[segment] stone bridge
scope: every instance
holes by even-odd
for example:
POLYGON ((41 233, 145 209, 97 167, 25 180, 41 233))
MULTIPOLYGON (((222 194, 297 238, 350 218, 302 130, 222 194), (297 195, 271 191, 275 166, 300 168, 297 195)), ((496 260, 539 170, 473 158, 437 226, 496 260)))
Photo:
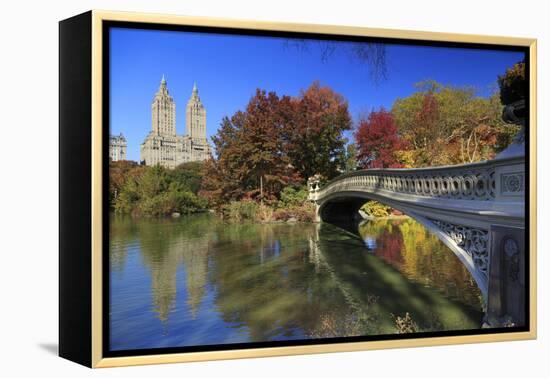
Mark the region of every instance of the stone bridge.
POLYGON ((309 179, 309 199, 316 204, 319 221, 335 223, 360 219, 359 209, 368 200, 376 200, 400 211, 420 222, 439 238, 456 255, 469 271, 484 296, 487 324, 491 326, 514 325, 525 325, 525 217, 526 171, 525 156, 503 157, 494 160, 471 164, 415 169, 372 169, 355 171, 344 174, 323 185, 316 179, 309 179))

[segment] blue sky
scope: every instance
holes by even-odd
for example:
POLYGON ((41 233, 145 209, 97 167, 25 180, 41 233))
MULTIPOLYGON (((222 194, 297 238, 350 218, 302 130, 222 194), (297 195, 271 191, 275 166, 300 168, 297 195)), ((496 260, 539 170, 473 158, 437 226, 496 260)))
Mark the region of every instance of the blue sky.
POLYGON ((197 83, 199 93, 207 112, 207 133, 209 137, 215 134, 222 118, 244 108, 257 88, 295 96, 316 80, 340 93, 348 100, 350 113, 355 121, 359 113, 382 107, 390 108, 395 99, 408 96, 415 91, 414 84, 422 80, 433 79, 442 83, 458 86, 472 85, 478 88, 480 96, 488 96, 497 88, 496 79, 505 69, 523 58, 523 53, 518 52, 398 45, 387 45, 387 79, 375 84, 372 80, 368 65, 351 57, 348 44, 344 41, 328 59, 323 60, 317 43, 313 43, 305 50, 289 46, 286 40, 281 38, 113 28, 110 33, 110 133, 115 134, 124 133, 128 143, 127 159, 139 161, 139 146, 151 128, 151 102, 164 73, 169 91, 176 103, 176 128, 178 134, 185 134, 185 106, 191 94, 193 83, 197 83))

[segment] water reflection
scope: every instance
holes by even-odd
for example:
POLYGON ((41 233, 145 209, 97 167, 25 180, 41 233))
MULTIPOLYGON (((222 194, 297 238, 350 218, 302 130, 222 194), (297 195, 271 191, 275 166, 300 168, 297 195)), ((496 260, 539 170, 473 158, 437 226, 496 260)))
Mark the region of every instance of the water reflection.
POLYGON ((389 333, 397 332, 394 316, 409 312, 420 330, 466 329, 479 327, 481 316, 478 290, 465 269, 449 250, 412 220, 368 222, 359 227, 361 237, 327 224, 226 224, 207 214, 177 219, 134 219, 112 216, 110 254, 111 302, 110 306, 111 346, 113 350, 327 337, 389 333))
POLYGON ((480 307, 481 295, 473 278, 464 266, 460 263, 452 252, 435 236, 419 223, 409 218, 390 220, 372 220, 363 222, 359 226, 359 232, 367 246, 375 238, 375 246, 373 250, 374 254, 397 269, 409 278, 426 286, 437 288, 447 297, 456 299, 473 307, 480 307))

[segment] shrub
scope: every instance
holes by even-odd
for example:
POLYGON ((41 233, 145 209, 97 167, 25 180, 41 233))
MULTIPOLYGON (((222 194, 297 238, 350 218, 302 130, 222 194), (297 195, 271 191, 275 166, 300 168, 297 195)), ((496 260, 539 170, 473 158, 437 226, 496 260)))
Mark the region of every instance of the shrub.
POLYGON ((222 213, 224 218, 228 218, 234 220, 240 221, 245 220, 254 220, 259 206, 257 203, 251 200, 244 200, 240 201, 233 201, 226 205, 222 206, 222 213))
POLYGON ((280 207, 284 207, 300 205, 304 204, 308 198, 308 191, 307 186, 297 187, 288 186, 281 191, 279 205, 280 207))
POLYGON ((256 219, 261 222, 269 222, 273 220, 273 216, 274 212, 273 208, 264 204, 261 204, 258 208, 258 210, 256 214, 256 219))
POLYGON ((167 191, 152 197, 147 197, 143 198, 139 201, 134 213, 145 215, 158 216, 170 214, 175 212, 184 213, 193 213, 205 209, 207 205, 205 200, 198 197, 193 193, 186 191, 167 191))
MULTIPOLYGON (((286 205, 281 201, 273 203, 265 203, 259 204, 252 200, 245 199, 240 201, 233 201, 226 205, 222 206, 222 216, 227 219, 238 221, 257 221, 261 222, 280 221, 286 221, 292 218, 299 222, 311 222, 315 221, 315 206, 307 201, 303 202, 299 205, 286 205)), ((301 195, 297 195, 290 202, 288 198, 286 204, 293 202, 298 202, 301 195)), ((298 192, 290 192, 290 196, 294 196, 298 192)))
POLYGON ((419 327, 414 321, 408 312, 407 312, 404 317, 398 316, 392 314, 395 324, 396 332, 400 334, 415 333, 419 331, 419 327))
POLYGON ((361 210, 365 212, 368 216, 375 217, 385 217, 390 215, 392 207, 380 203, 376 201, 371 200, 364 204, 361 208, 361 210))
POLYGON ((334 314, 328 314, 324 315, 321 315, 317 326, 310 332, 309 336, 313 338, 323 338, 344 337, 363 336, 366 332, 366 327, 364 323, 354 315, 348 314, 341 316, 334 314))
POLYGON ((140 199, 139 186, 137 181, 133 179, 129 179, 122 187, 119 194, 114 201, 114 208, 116 212, 121 213, 130 213, 133 211, 134 207, 139 200, 140 199))
MULTIPOLYGON (((116 170, 118 166, 113 165, 110 172, 111 176, 118 180, 111 199, 115 211, 119 213, 130 213, 134 215, 143 215, 158 216, 171 214, 175 212, 186 213, 196 212, 208 208, 208 202, 204 199, 193 193, 187 178, 193 171, 185 165, 175 170, 171 171, 160 166, 150 167, 135 167, 122 173, 116 170)), ((196 170, 199 168, 190 167, 196 170)))
POLYGON ((177 182, 184 186, 186 190, 196 194, 199 192, 201 186, 202 178, 202 168, 204 164, 203 162, 195 161, 181 164, 173 170, 169 171, 170 177, 173 182, 177 182))
POLYGON ((306 202, 300 206, 293 206, 282 208, 277 208, 273 214, 273 219, 280 221, 285 221, 293 218, 300 222, 311 222, 315 221, 315 205, 306 202))

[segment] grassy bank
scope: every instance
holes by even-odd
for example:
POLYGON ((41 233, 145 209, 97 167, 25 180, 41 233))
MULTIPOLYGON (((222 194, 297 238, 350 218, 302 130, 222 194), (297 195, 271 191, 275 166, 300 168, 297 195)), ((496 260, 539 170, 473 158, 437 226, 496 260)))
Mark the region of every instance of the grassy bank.
POLYGON ((258 203, 250 200, 244 200, 240 201, 234 201, 221 207, 219 214, 224 219, 236 221, 251 221, 263 223, 274 222, 315 222, 315 206, 310 203, 305 203, 298 205, 284 205, 279 202, 267 204, 258 203))

